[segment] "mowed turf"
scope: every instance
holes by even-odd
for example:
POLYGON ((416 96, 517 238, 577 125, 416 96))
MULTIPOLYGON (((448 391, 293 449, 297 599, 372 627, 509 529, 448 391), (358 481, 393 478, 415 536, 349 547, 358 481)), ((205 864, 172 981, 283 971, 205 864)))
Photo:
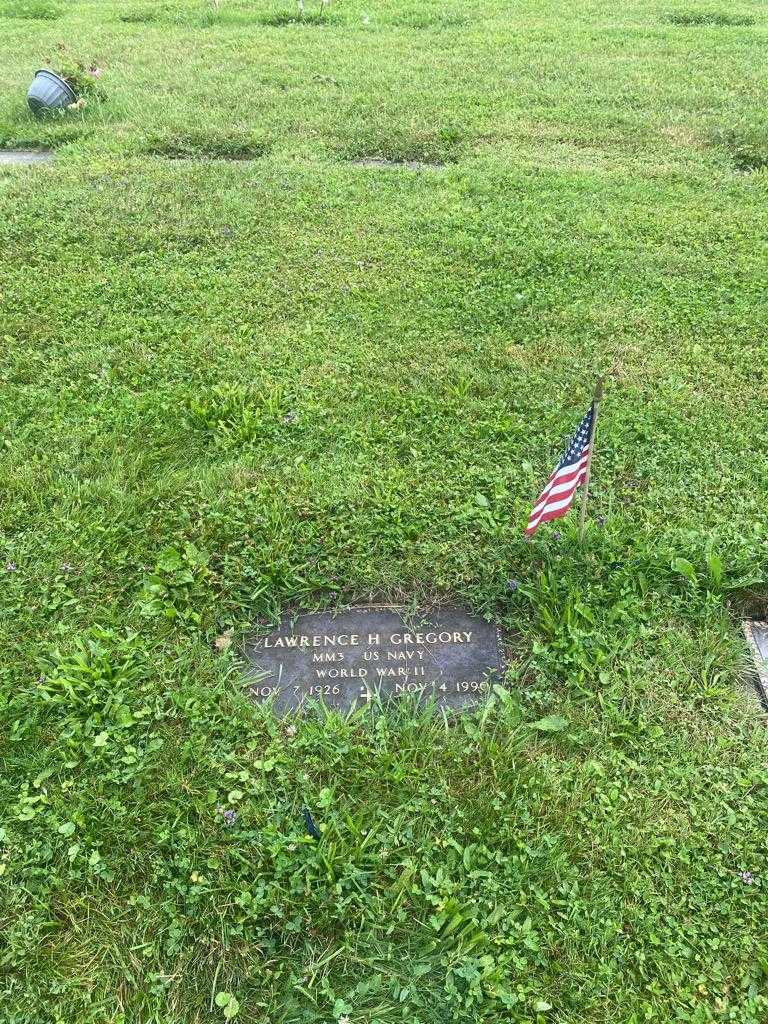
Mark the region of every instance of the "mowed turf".
POLYGON ((768 16, 760 3, 666 2, 335 2, 323 18, 309 0, 304 24, 288 1, 197 3, 0 0, 0 146, 55 148, 51 165, 0 169, 0 604, 0 1023, 352 1023, 762 1024, 768 1017, 768 743, 758 705, 746 694, 739 614, 767 614, 766 247, 768 200, 765 58, 768 16), (278 721, 244 695, 237 654, 244 634, 284 612, 379 600, 417 604, 457 601, 503 624, 511 660, 507 685, 478 713, 451 720, 413 709, 278 721), (574 515, 523 542, 524 518, 603 371, 607 376, 586 542, 576 544, 574 515), (55 61, 57 43, 103 68, 104 101, 42 124, 27 113, 23 95, 35 69, 55 61), (304 831, 305 804, 323 832, 319 843, 304 831))

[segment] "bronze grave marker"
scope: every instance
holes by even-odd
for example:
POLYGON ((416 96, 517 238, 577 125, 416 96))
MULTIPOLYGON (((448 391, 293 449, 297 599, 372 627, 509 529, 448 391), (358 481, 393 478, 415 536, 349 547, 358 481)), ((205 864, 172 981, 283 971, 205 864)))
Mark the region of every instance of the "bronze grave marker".
POLYGON ((258 701, 273 701, 276 712, 283 713, 313 700, 342 711, 369 702, 375 694, 390 701, 413 695, 422 701, 434 697, 438 704, 457 710, 475 705, 489 694, 492 686, 503 678, 504 663, 497 626, 453 606, 416 611, 394 606, 364 606, 337 611, 286 616, 275 630, 246 644, 250 694, 258 701))

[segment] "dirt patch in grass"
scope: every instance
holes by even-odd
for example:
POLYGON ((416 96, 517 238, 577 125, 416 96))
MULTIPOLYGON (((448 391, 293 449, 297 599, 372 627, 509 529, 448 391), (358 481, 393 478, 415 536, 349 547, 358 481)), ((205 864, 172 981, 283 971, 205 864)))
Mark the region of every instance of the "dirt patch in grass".
POLYGON ((741 173, 749 173, 761 171, 768 167, 768 127, 760 126, 755 126, 742 129, 733 129, 722 131, 715 136, 716 144, 723 146, 729 153, 735 170, 741 173))
POLYGON ((350 162, 353 166, 365 168, 389 170, 387 169, 405 169, 414 171, 429 170, 439 170, 445 167, 445 164, 441 162, 430 162, 407 160, 391 160, 375 156, 369 157, 359 157, 351 160, 350 162))
POLYGON ((124 23, 131 24, 139 24, 155 22, 161 19, 163 13, 158 9, 148 7, 146 8, 127 11, 119 15, 119 20, 124 23))
POLYGON ((742 620, 768 621, 768 587, 761 585, 736 589, 728 593, 727 604, 735 616, 742 620))
POLYGON ((745 15, 733 15, 722 12, 709 12, 692 10, 673 13, 667 16, 665 20, 669 23, 684 27, 733 27, 754 25, 755 21, 753 17, 745 15))
POLYGON ((701 140, 692 129, 684 125, 671 125, 661 129, 661 133, 675 145, 684 148, 701 148, 701 140))
POLYGON ((260 24, 270 27, 325 27, 340 24, 342 20, 338 15, 327 12, 307 12, 302 16, 296 11, 283 11, 265 15, 257 19, 260 24))
POLYGON ((271 147, 266 141, 247 137, 226 137, 207 135, 200 133, 161 139, 153 139, 149 141, 144 152, 148 155, 180 160, 216 160, 238 162, 254 160, 264 156, 271 147))
POLYGON ((440 30, 464 27, 472 21, 468 16, 454 13, 440 13, 414 12, 395 19, 390 24, 402 27, 417 29, 427 29, 440 30))
POLYGON ((414 169, 425 167, 437 168, 457 161, 462 157, 465 140, 461 131, 453 126, 400 132, 395 129, 392 133, 374 132, 353 140, 343 147, 343 156, 355 164, 366 166, 410 166, 414 169))
POLYGON ((6 0, 0 3, 0 17, 28 20, 57 20, 63 13, 57 5, 46 0, 6 0))
POLYGON ((296 11, 290 10, 266 16, 261 15, 254 11, 251 5, 243 4, 235 4, 227 0, 217 9, 210 5, 205 5, 195 9, 187 9, 163 3, 124 11, 117 16, 119 21, 129 24, 160 23, 200 29, 219 28, 236 28, 269 24, 302 24, 330 23, 341 19, 329 14, 321 15, 311 12, 301 19, 296 11))

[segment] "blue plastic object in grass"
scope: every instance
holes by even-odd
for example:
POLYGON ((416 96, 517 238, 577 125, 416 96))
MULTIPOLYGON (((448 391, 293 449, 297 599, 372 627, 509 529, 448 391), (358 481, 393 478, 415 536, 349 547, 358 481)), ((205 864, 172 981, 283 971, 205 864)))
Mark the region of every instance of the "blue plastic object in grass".
POLYGON ((27 92, 27 101, 30 108, 37 117, 51 110, 64 109, 77 100, 76 94, 64 79, 48 69, 39 69, 36 74, 27 92))

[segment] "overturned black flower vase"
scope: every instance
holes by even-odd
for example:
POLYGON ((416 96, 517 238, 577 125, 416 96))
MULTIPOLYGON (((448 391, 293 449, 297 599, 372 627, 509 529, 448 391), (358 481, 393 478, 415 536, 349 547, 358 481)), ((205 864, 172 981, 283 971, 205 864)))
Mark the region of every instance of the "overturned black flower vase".
POLYGON ((36 74, 27 92, 27 101, 30 108, 37 118, 51 111, 65 109, 77 100, 76 94, 67 82, 57 74, 47 69, 39 69, 36 74))

